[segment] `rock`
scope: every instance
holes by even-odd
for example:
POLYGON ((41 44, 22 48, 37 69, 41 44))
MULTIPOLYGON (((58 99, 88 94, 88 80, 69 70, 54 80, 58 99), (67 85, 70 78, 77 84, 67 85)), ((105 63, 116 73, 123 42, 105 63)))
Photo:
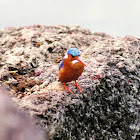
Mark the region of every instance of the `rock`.
POLYGON ((4 87, 0 86, 0 120, 0 138, 3 140, 21 140, 25 139, 27 140, 31 140, 31 138, 35 140, 43 140, 46 138, 43 138, 43 133, 38 129, 33 127, 31 120, 28 119, 23 112, 21 112, 15 107, 10 99, 7 94, 9 94, 9 91, 4 87))
POLYGON ((135 37, 129 36, 114 38, 104 33, 93 33, 87 29, 84 29, 78 26, 48 26, 36 25, 27 27, 11 28, 4 29, 0 39, 2 59, 0 71, 5 71, 5 74, 1 76, 1 83, 12 87, 11 92, 16 96, 12 98, 19 108, 30 114, 30 117, 35 119, 35 124, 41 126, 41 129, 49 135, 49 139, 128 139, 139 139, 140 123, 139 113, 140 101, 139 102, 140 89, 140 39, 135 37), (73 85, 73 82, 69 83, 69 87, 74 93, 73 95, 64 90, 63 86, 58 80, 58 67, 60 62, 65 54, 66 50, 70 47, 76 47, 80 49, 82 53, 81 57, 84 59, 88 66, 84 71, 78 82, 83 91, 81 94, 73 85), (11 71, 16 71, 16 74, 11 73, 11 71), (3 79, 4 75, 8 78, 3 79))

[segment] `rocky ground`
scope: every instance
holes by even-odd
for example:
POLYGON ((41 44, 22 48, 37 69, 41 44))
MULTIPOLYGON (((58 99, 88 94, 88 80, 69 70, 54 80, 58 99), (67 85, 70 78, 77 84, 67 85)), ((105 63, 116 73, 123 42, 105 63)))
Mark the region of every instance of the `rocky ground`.
POLYGON ((42 133, 38 127, 38 129, 33 126, 32 121, 28 118, 27 117, 27 113, 26 116, 24 111, 24 113, 19 111, 16 107, 11 101, 9 97, 8 97, 10 94, 8 90, 10 88, 8 88, 1 86, 0 87, 0 139, 3 140, 32 140, 30 139, 37 140, 45 140, 43 133, 43 131, 42 133))
POLYGON ((10 91, 12 95, 12 99, 16 104, 19 109, 29 114, 34 121, 35 124, 40 127, 48 135, 49 139, 59 139, 84 140, 88 139, 92 140, 105 139, 119 140, 126 139, 140 139, 140 78, 140 39, 130 36, 114 38, 104 33, 93 33, 87 29, 82 28, 78 26, 53 26, 33 25, 35 26, 19 27, 15 28, 13 27, 0 30, 0 84, 10 88, 10 91), (58 80, 58 67, 60 62, 65 54, 66 50, 71 47, 76 47, 80 49, 82 53, 81 56, 88 66, 84 71, 81 77, 79 77, 78 84, 83 90, 82 94, 73 86, 73 82, 69 83, 69 87, 74 93, 73 95, 64 90, 63 86, 58 80))

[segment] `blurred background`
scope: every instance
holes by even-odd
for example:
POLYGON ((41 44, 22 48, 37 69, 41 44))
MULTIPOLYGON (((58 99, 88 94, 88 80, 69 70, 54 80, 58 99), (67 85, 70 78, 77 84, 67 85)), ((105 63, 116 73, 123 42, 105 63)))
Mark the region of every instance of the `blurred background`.
POLYGON ((115 37, 129 35, 135 36, 140 38, 140 0, 0 0, 0 28, 4 28, 14 26, 14 27, 19 26, 25 26, 37 24, 50 25, 79 25, 82 27, 87 28, 94 32, 104 32, 109 34, 115 37))

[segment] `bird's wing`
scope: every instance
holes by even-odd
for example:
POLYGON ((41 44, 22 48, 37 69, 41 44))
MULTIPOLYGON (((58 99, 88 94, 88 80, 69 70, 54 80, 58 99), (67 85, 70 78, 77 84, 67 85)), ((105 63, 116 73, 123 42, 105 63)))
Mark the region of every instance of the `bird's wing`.
POLYGON ((60 64, 59 66, 59 70, 63 67, 64 59, 63 59, 60 64))

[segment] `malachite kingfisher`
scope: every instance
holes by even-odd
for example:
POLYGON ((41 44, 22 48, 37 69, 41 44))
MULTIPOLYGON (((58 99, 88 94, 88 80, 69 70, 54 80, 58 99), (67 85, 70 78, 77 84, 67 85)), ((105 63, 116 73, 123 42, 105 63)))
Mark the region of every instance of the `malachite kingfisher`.
POLYGON ((66 85, 66 83, 73 81, 75 81, 75 85, 80 92, 82 92, 81 88, 78 85, 76 81, 78 78, 82 73, 84 69, 84 65, 85 67, 86 65, 80 58, 80 50, 76 48, 69 48, 64 58, 60 64, 59 69, 59 81, 63 83, 64 85, 64 87, 68 92, 73 93, 66 85))

